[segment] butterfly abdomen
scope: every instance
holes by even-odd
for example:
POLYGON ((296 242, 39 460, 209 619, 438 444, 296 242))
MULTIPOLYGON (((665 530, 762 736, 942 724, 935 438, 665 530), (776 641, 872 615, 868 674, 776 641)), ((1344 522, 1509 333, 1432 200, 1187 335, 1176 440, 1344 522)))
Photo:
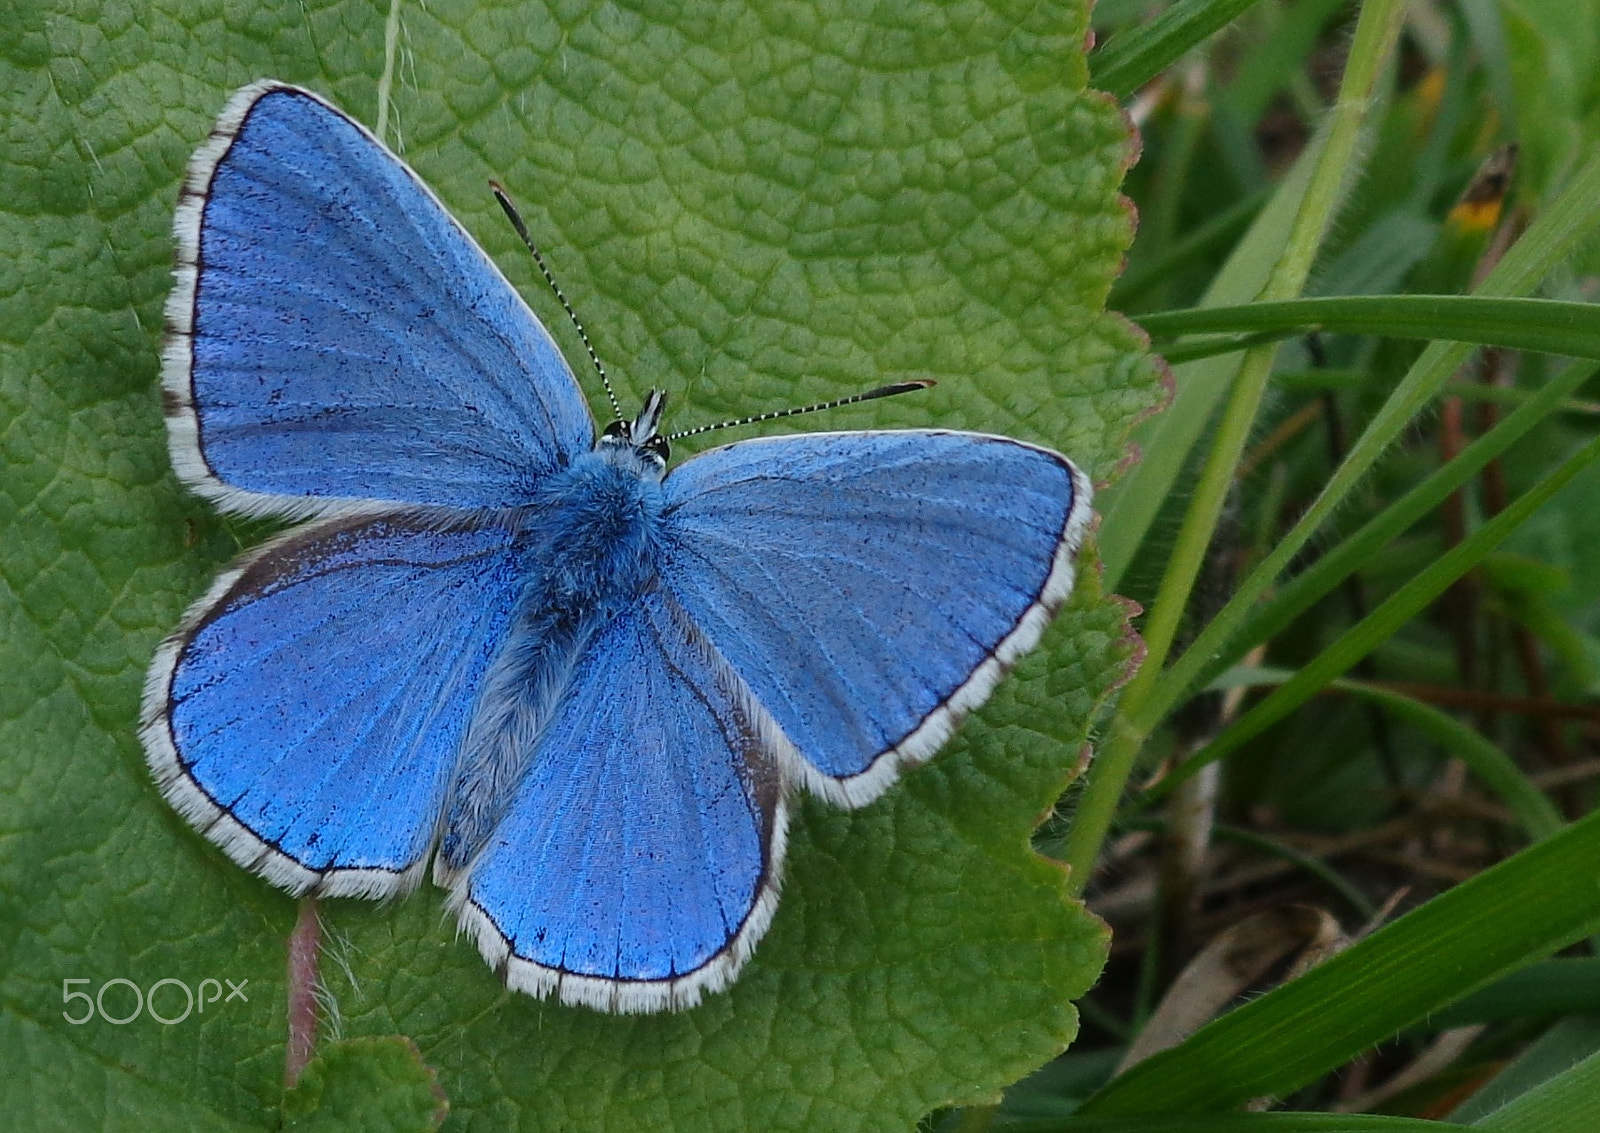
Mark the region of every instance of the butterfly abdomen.
POLYGON ((436 876, 446 882, 469 863, 493 831, 532 763, 538 741, 565 689, 577 658, 597 632, 654 586, 661 511, 660 484, 589 453, 553 478, 518 521, 529 577, 512 625, 481 686, 447 801, 436 876))

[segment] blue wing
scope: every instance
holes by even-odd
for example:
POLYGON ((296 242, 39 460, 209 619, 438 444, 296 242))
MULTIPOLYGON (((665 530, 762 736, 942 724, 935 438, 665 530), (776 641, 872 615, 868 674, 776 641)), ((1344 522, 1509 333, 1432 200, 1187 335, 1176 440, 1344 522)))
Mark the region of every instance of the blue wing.
POLYGON ((607 1010, 629 1012, 693 1006, 703 993, 727 986, 765 928, 775 907, 786 820, 781 776, 771 747, 783 741, 675 602, 658 590, 599 631, 576 665, 570 686, 539 742, 515 803, 455 890, 462 922, 513 989, 607 1010))
POLYGON ((961 716, 984 701, 1006 668, 1031 646, 1072 587, 1074 554, 1089 513, 1090 488, 1068 460, 1052 452, 1004 438, 939 431, 797 435, 735 443, 688 460, 665 480, 663 580, 805 760, 792 772, 811 789, 843 805, 862 805, 886 789, 903 764, 924 760, 946 739, 961 716))
POLYGON ((365 129, 306 90, 262 82, 239 91, 192 162, 174 222, 179 252, 175 288, 167 306, 168 340, 163 371, 174 465, 188 483, 229 510, 287 515, 329 514, 351 498, 470 507, 508 506, 526 500, 528 484, 592 446, 593 424, 580 390, 551 337, 492 263, 416 176, 365 129))
POLYGON ((522 588, 515 534, 502 527, 441 529, 433 516, 397 514, 324 520, 269 544, 223 576, 156 656, 146 688, 143 737, 153 772, 172 805, 238 862, 291 891, 381 897, 415 885, 436 835, 446 791, 480 682, 501 641, 522 588))

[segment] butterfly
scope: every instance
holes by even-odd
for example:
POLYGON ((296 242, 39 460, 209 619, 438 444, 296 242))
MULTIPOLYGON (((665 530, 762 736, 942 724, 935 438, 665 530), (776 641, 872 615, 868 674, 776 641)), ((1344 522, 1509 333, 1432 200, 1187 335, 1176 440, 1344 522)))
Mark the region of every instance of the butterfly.
POLYGON ((226 513, 308 520, 245 554, 220 575, 155 654, 144 693, 142 738, 156 781, 176 810, 236 862, 290 893, 385 898, 414 889, 428 867, 486 960, 514 990, 618 1013, 688 1008, 733 980, 775 914, 792 795, 802 789, 844 807, 861 807, 934 752, 1039 635, 1072 588, 1074 556, 1089 516, 1090 486, 1066 457, 1013 439, 940 429, 815 433, 744 440, 706 451, 670 468, 661 392, 599 430, 555 341, 502 274, 415 173, 358 123, 312 92, 267 80, 238 91, 189 165, 174 222, 178 250, 162 373, 171 457, 179 478, 226 513))

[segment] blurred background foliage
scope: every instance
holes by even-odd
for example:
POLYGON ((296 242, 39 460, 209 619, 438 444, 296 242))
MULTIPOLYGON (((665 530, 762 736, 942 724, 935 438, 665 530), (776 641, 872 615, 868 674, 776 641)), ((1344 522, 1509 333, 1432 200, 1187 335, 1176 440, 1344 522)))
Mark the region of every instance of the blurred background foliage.
POLYGON ((1125 184, 1141 224, 1111 304, 1146 326, 1174 366, 1174 405, 1142 428, 1143 461, 1100 500, 1107 585, 1140 604, 1151 656, 1101 725, 1096 764, 1039 833, 1038 846, 1071 862, 1090 906, 1114 926, 1110 965, 1083 1007, 1087 1027, 1074 1048, 987 1110, 952 1111, 929 1120, 938 1129, 1411 1129, 1463 1122, 1513 1130, 1600 1129, 1600 969, 1587 941, 1600 915, 1594 810, 1600 767, 1600 418, 1597 202, 1600 141, 1600 2, 1516 0, 1352 4, 1341 0, 1106 0, 1095 9, 1094 81, 1117 96, 1143 135, 1143 156, 1125 184), (1538 351, 1513 349, 1537 324, 1558 330, 1538 351))

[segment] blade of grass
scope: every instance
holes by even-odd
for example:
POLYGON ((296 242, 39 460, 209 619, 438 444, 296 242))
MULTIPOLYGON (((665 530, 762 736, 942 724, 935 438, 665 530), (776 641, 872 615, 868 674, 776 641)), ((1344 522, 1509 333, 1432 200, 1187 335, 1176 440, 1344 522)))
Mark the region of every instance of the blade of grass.
MULTIPOLYGON (((1265 345, 1246 352, 1150 611, 1141 629, 1147 653, 1143 664, 1122 695, 1124 705, 1141 705, 1159 677, 1257 415, 1276 356, 1276 345, 1265 345)), ((1331 112, 1329 131, 1283 251, 1262 289, 1260 298, 1271 300, 1293 297, 1302 289, 1347 180, 1357 165, 1358 142, 1376 83, 1388 61, 1404 15, 1404 0, 1366 0, 1362 7, 1338 97, 1331 112)), ((1113 722, 1108 745, 1090 772, 1066 846, 1070 889, 1081 894, 1111 822, 1141 744, 1113 722)))
POLYGON ((1070 1118, 1063 1120, 1007 1121, 1004 1126, 1005 1133, 1441 1133, 1453 1126, 1423 1119, 1385 1115, 1275 1112, 1216 1116, 1113 1118, 1070 1118))
POLYGON ((1248 10, 1256 0, 1178 0, 1147 25, 1120 31, 1102 49, 1091 54, 1090 61, 1093 85, 1110 93, 1120 101, 1125 100, 1187 53, 1248 10))
POLYGON ((1600 1016, 1600 958, 1552 958, 1513 973, 1430 1018, 1429 1026, 1440 1030, 1480 1023, 1488 1023, 1544 1017, 1556 1017, 1575 1012, 1600 1016))
MULTIPOLYGON (((1281 372, 1274 375, 1274 382, 1289 390, 1319 392, 1326 390, 1357 389, 1371 383, 1372 375, 1367 371, 1329 367, 1324 370, 1281 372)), ((1539 389, 1485 385, 1480 382, 1453 380, 1444 386, 1442 392, 1469 402, 1489 402, 1518 407, 1539 396, 1539 389)), ((1600 402, 1568 398, 1555 407, 1558 412, 1591 416, 1600 415, 1600 402)))
MULTIPOLYGON (((1265 855, 1281 859, 1304 871, 1341 896, 1364 922, 1376 915, 1377 908, 1360 889, 1320 859, 1255 831, 1218 822, 1211 831, 1216 841, 1226 841, 1251 848, 1265 855)), ((1163 833, 1169 828, 1165 821, 1146 819, 1119 820, 1117 831, 1146 830, 1163 833)))
POLYGON ((1334 686, 1375 703, 1429 736, 1461 761, 1492 792, 1501 798, 1533 841, 1548 837, 1561 829, 1564 823, 1553 803, 1523 773, 1511 757, 1476 731, 1447 713, 1396 691, 1358 681, 1338 680, 1334 686))
POLYGON ((1175 365, 1240 352, 1259 345, 1278 342, 1295 335, 1292 331, 1270 331, 1246 335, 1210 336, 1188 340, 1161 348, 1161 354, 1170 364, 1175 365))
POLYGON ((1447 713, 1399 692, 1359 681, 1341 680, 1334 683, 1337 687, 1375 703, 1429 736, 1462 761, 1475 776, 1508 806, 1531 838, 1536 841, 1553 835, 1564 826, 1563 819, 1549 798, 1529 780, 1511 757, 1476 731, 1447 713))
POLYGON ((1150 290, 1186 268, 1217 251, 1244 233, 1263 208, 1267 199, 1267 192, 1256 192, 1193 229, 1152 260, 1130 268, 1114 285, 1106 305, 1123 311, 1150 290))
MULTIPOLYGON (((1187 463, 1189 454, 1238 374, 1238 360, 1224 356, 1175 367, 1172 403, 1134 434, 1143 454, 1127 475, 1096 498, 1101 517, 1100 542, 1104 587, 1114 591, 1151 526, 1162 503, 1172 491, 1187 463)), ((1234 304, 1254 298, 1267 279, 1273 258, 1285 244, 1328 138, 1325 128, 1315 136, 1259 214, 1201 298, 1202 305, 1234 304)))
POLYGON ((1530 298, 1435 295, 1384 295, 1300 299, 1269 303, 1163 312, 1139 316, 1138 321, 1151 336, 1205 333, 1259 333, 1294 334, 1315 330, 1389 337, 1444 340, 1589 358, 1600 358, 1600 305, 1530 298))
MULTIPOLYGON (((1159 255, 1172 246, 1185 200, 1191 189, 1196 158, 1200 154, 1209 123, 1209 105, 1204 96, 1206 69, 1197 63, 1183 67, 1181 80, 1169 84, 1172 95, 1163 133, 1163 143, 1151 158, 1149 190, 1141 204, 1138 240, 1144 249, 1159 255)), ((1155 286, 1154 305, 1170 305, 1169 295, 1174 283, 1172 277, 1163 277, 1155 286)))
POLYGON ((1591 1056, 1478 1121, 1474 1127, 1499 1133, 1590 1133, 1600 1127, 1600 1053, 1591 1056))
POLYGON ((1368 616, 1347 631, 1277 689, 1226 728, 1202 750, 1178 767, 1155 791, 1162 795, 1207 763, 1226 755, 1286 716, 1401 628, 1478 562, 1583 469, 1600 456, 1600 437, 1575 453, 1512 504, 1401 587, 1368 616))
MULTIPOLYGON (((1447 384, 1442 392, 1448 395, 1461 398, 1465 402, 1488 402, 1516 407, 1526 403, 1533 395, 1533 391, 1515 387, 1490 386, 1475 382, 1454 381, 1447 384)), ((1589 416, 1600 416, 1600 402, 1570 398, 1563 400, 1556 408, 1557 412, 1589 416)))
POLYGON ((1248 613, 1226 653, 1212 657, 1205 679, 1259 643, 1277 636, 1297 617, 1354 572, 1371 562, 1395 537, 1435 509, 1439 504, 1548 416, 1566 404, 1566 399, 1596 373, 1596 366, 1569 365, 1487 433, 1345 539, 1322 554, 1316 562, 1284 585, 1274 596, 1248 613))
POLYGON ((1600 1016, 1571 1013, 1560 1016, 1521 1050, 1451 1112, 1451 1120, 1469 1125, 1486 1118, 1600 1051, 1600 1016))
POLYGON ((1600 884, 1593 866, 1600 857, 1600 814, 1596 812, 1433 899, 1300 977, 1208 1024, 1184 1042, 1141 1063, 1091 1097, 1079 1111, 1086 1116, 1125 1116, 1228 1111, 1254 1098, 1285 1096, 1440 1008, 1502 976, 1591 933, 1600 923, 1600 884))
MULTIPOLYGON (((1140 743, 1172 707, 1198 685, 1212 658, 1229 649, 1242 624, 1254 613, 1277 578, 1415 416, 1453 376, 1473 348, 1464 344, 1430 343, 1357 440, 1322 492, 1270 554, 1240 582, 1236 592, 1159 681, 1149 697, 1128 711, 1127 729, 1140 743)), ((1529 293, 1600 220, 1600 155, 1596 155, 1575 175, 1567 187, 1504 256, 1477 291, 1481 295, 1510 296, 1529 293)))
MULTIPOLYGON (((1425 734, 1457 758, 1510 809, 1533 841, 1550 836, 1561 829, 1565 822, 1547 796, 1530 781, 1511 757, 1476 731, 1449 714, 1395 690, 1362 681, 1340 679, 1328 685, 1373 703, 1425 734)), ((1286 684, 1294 675, 1294 670, 1262 668, 1230 669, 1218 683, 1233 687, 1286 684)))

